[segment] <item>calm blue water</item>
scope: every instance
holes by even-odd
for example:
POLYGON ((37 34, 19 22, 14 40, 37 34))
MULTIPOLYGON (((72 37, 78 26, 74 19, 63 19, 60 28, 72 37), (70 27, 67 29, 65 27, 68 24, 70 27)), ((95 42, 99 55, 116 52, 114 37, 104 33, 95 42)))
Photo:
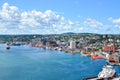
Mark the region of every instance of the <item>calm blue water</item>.
MULTIPOLYGON (((57 51, 51 50, 47 50, 35 48, 27 46, 12 46, 10 50, 6 50, 4 44, 0 44, 0 80, 81 80, 84 78, 88 77, 95 76, 99 73, 106 62, 104 61, 106 60, 93 60, 88 57, 84 57, 79 54, 73 55, 68 53, 57 51)), ((119 73, 120 72, 119 70, 120 68, 116 67, 116 69, 119 73)))

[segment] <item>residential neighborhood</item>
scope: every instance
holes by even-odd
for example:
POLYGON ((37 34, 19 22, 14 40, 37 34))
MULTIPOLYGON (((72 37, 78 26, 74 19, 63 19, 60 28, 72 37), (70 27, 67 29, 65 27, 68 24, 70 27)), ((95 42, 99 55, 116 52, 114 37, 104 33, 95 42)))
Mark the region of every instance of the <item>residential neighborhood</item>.
POLYGON ((63 51, 73 54, 80 54, 84 56, 89 56, 94 59, 105 59, 112 63, 114 65, 120 65, 120 37, 119 35, 103 34, 98 34, 82 33, 65 33, 63 34, 44 35, 16 35, 0 37, 0 43, 8 43, 10 45, 28 45, 34 47, 47 49, 63 51))

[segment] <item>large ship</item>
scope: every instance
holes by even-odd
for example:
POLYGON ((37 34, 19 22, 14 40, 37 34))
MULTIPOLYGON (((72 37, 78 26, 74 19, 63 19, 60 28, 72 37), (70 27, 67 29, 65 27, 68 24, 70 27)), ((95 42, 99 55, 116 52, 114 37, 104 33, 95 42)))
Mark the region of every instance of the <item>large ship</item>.
POLYGON ((106 78, 110 78, 115 77, 116 73, 115 69, 110 65, 107 65, 103 67, 102 71, 98 74, 98 77, 99 79, 104 78, 102 79, 106 78))
POLYGON ((114 68, 113 67, 113 66, 107 64, 107 65, 104 66, 102 70, 98 75, 98 76, 95 77, 85 78, 82 80, 111 80, 115 78, 116 74, 116 72, 114 68))

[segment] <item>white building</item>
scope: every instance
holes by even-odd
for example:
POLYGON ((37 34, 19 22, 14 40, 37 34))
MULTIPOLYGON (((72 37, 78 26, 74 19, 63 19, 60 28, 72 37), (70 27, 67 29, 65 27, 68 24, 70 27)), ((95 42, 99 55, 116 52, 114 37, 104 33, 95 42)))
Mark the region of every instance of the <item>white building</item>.
POLYGON ((70 41, 70 45, 69 48, 72 49, 76 49, 76 42, 74 41, 70 41))

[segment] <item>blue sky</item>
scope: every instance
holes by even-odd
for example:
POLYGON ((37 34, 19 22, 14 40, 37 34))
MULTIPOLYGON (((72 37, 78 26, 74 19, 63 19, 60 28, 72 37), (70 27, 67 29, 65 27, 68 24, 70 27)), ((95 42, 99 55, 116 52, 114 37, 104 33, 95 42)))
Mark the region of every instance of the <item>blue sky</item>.
POLYGON ((120 14, 119 16, 120 10, 119 11, 120 5, 120 0, 0 0, 0 34, 54 34, 54 33, 58 34, 67 32, 84 33, 90 33, 109 34, 120 34, 120 14))

